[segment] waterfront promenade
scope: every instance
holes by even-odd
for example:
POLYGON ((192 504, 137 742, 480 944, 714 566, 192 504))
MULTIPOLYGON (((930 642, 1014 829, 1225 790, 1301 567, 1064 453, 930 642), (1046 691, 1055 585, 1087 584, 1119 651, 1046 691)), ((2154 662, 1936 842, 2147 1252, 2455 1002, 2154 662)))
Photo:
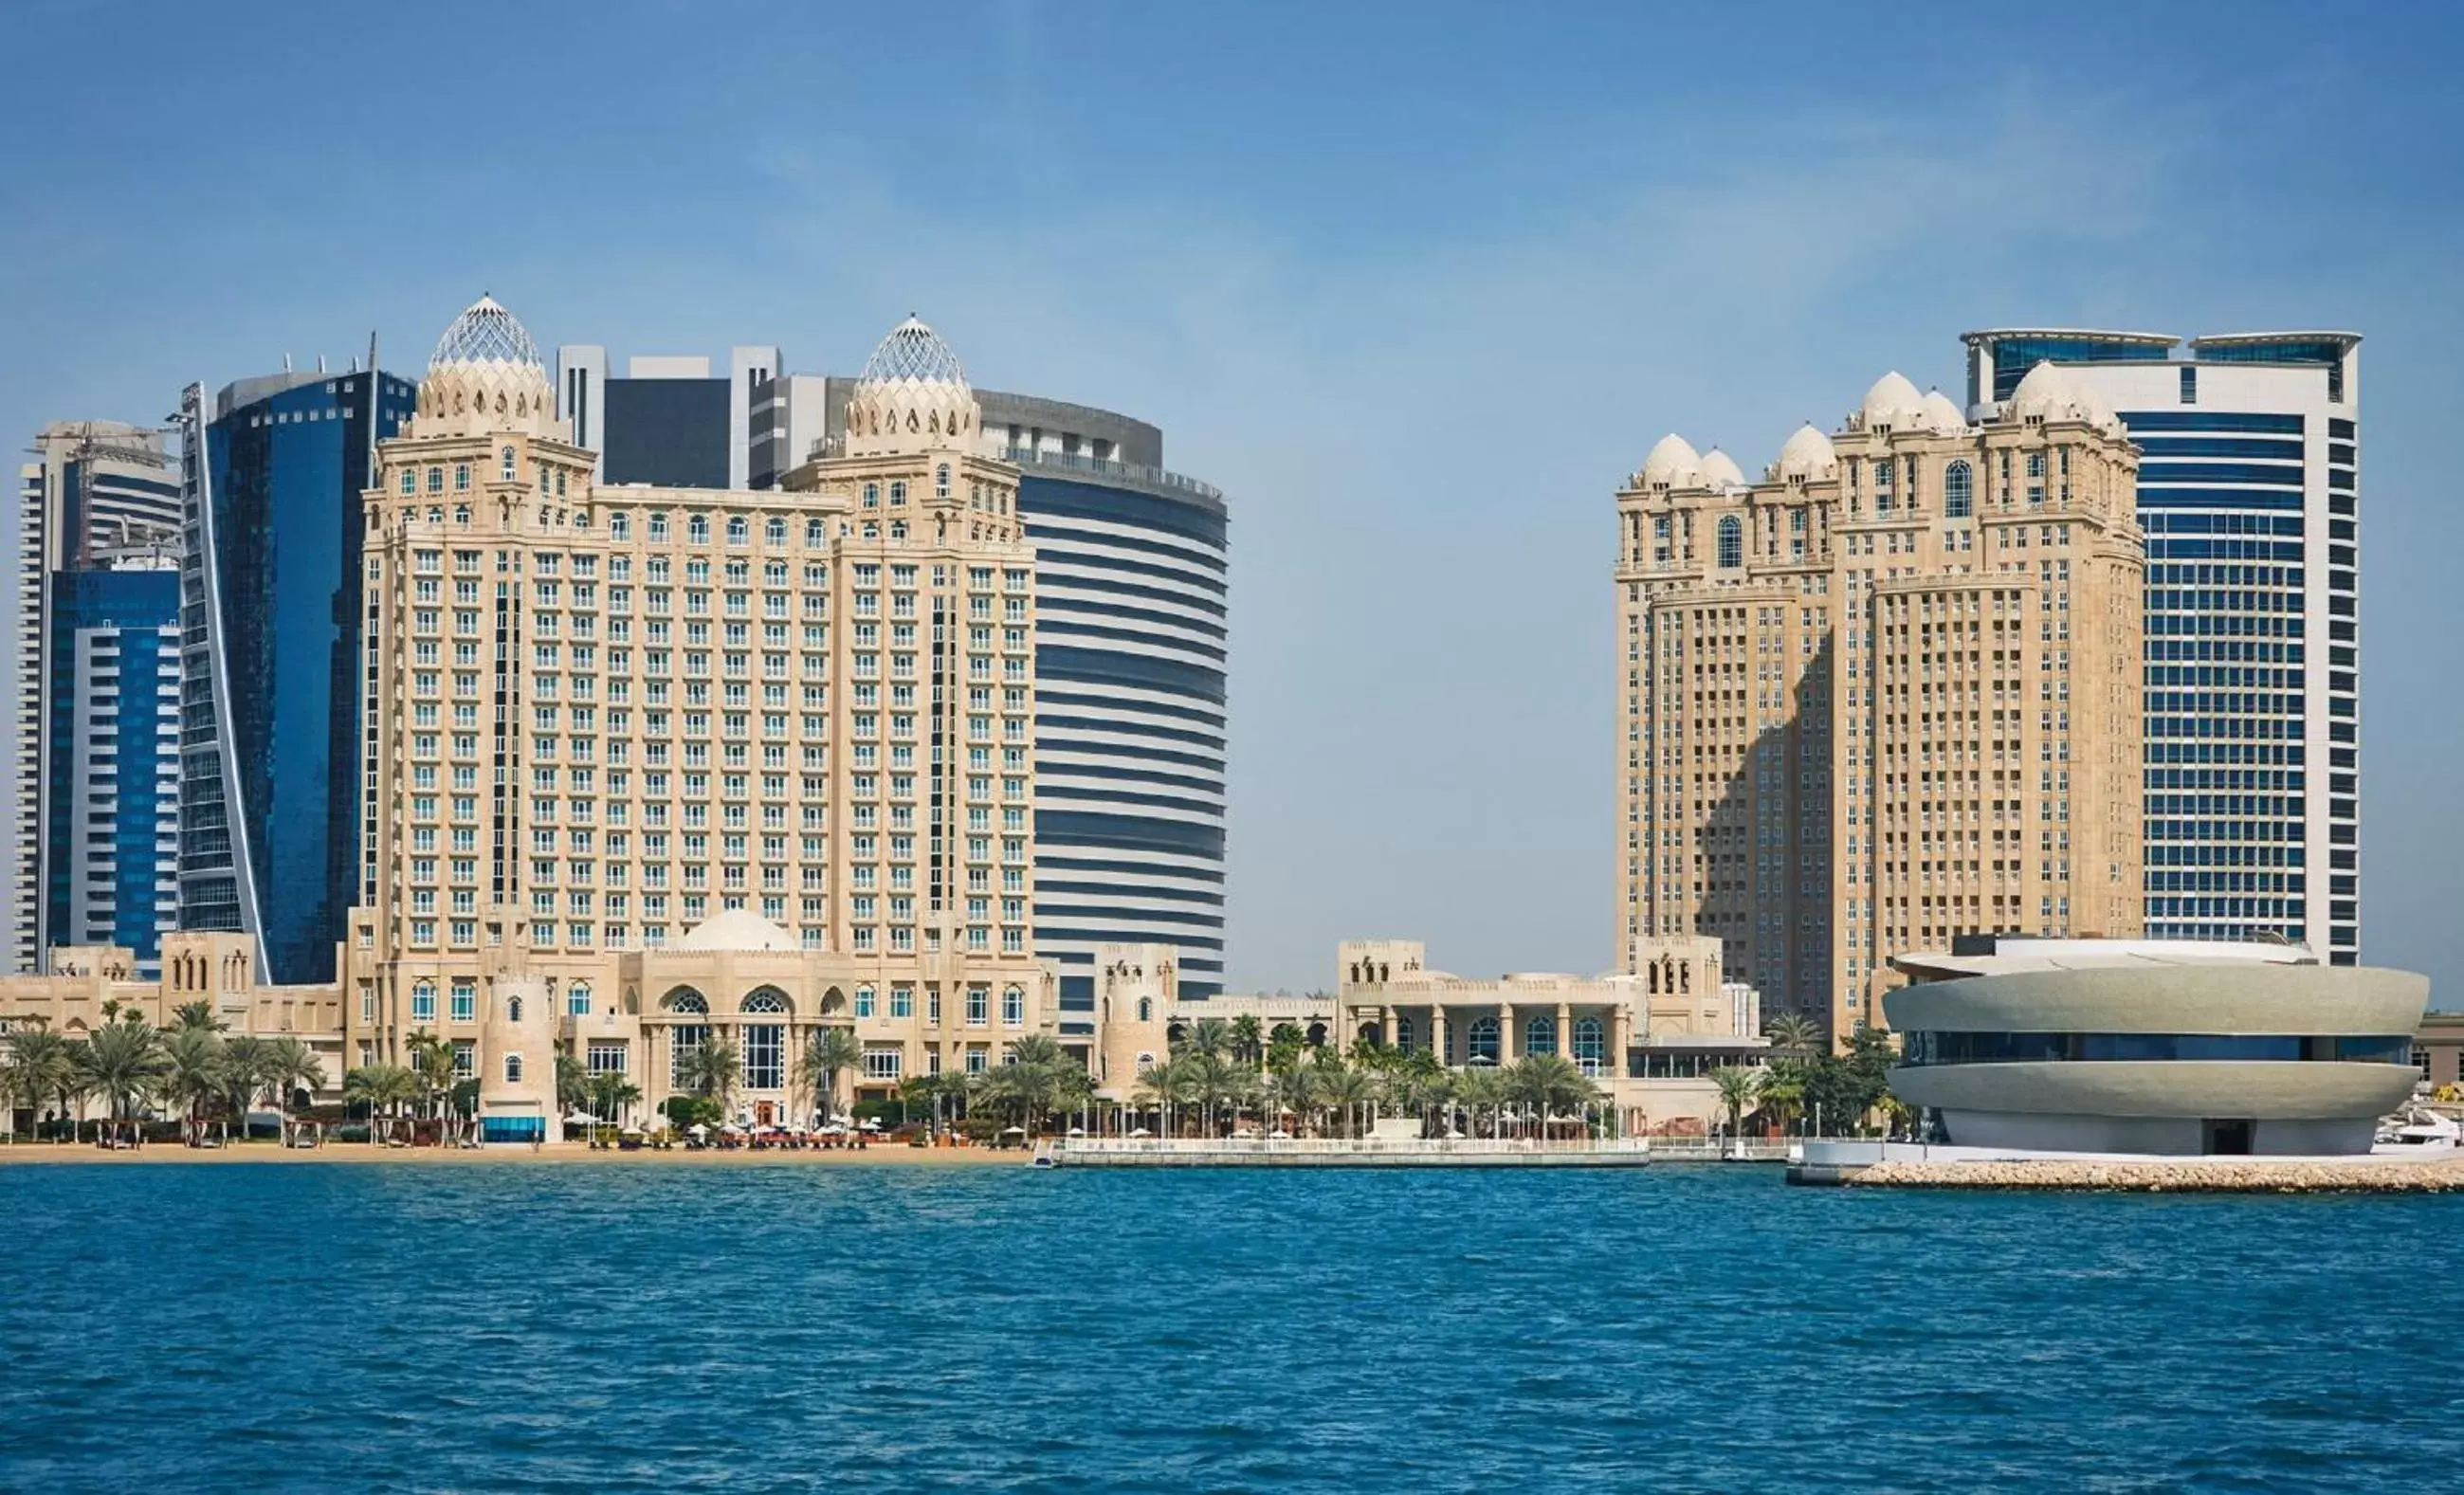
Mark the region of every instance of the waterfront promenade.
POLYGON ((1041 1144, 1035 1156, 1039 1166, 1137 1168, 1422 1168, 1639 1167, 1653 1161, 1648 1139, 1336 1138, 1103 1138, 1068 1137, 1041 1144))

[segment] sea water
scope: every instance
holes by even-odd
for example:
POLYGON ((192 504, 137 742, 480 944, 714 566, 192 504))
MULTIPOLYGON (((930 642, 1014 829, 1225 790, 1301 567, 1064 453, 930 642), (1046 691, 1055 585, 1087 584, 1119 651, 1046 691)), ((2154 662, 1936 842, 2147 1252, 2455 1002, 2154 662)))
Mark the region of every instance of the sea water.
POLYGON ((12 1490, 2435 1490, 2464 1487, 2464 1395, 2446 1351, 2464 1323, 2464 1292, 2446 1262, 2464 1198, 1976 1195, 1786 1188, 1773 1169, 1716 1165, 1591 1172, 1135 1172, 884 1166, 702 1166, 668 1163, 0 1167, 7 1268, 0 1298, 0 1489, 12 1490))

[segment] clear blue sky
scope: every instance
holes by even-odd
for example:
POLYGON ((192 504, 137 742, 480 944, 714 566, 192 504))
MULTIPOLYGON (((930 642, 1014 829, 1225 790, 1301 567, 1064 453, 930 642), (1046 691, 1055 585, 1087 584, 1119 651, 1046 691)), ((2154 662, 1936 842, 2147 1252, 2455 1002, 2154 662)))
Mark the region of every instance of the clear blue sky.
POLYGON ((1821 6, 1073 5, 131 6, 16 0, 0 34, 0 431, 73 416, 160 417, 179 390, 384 340, 388 366, 415 373, 443 324, 483 288, 517 309, 539 340, 672 353, 777 341, 796 369, 847 371, 911 309, 946 332, 981 384, 1114 407, 1163 425, 1170 462, 1225 487, 1235 506, 1233 983, 1323 985, 1343 935, 1423 935, 1450 970, 1601 968, 1612 960, 1612 490, 1666 429, 1758 469, 1799 420, 1832 426, 1885 368, 1955 390, 1965 328, 2026 322, 2197 332, 2328 326, 2364 332, 2365 958, 2430 970, 2442 1004, 2464 1005, 2464 796, 2455 779, 2464 729, 2464 518, 2435 445, 2455 439, 2464 98, 2451 73, 2463 11, 2398 6, 1894 7, 1881 23, 1821 6))

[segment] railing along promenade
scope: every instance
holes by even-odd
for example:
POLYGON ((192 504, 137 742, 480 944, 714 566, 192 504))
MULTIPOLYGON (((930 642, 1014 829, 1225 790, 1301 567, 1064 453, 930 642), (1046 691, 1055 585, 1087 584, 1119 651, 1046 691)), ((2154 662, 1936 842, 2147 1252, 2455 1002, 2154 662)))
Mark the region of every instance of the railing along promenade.
POLYGON ((1635 1166, 1650 1162, 1654 1151, 1649 1139, 1339 1138, 1071 1138, 1049 1141, 1038 1148, 1038 1165, 1155 1166, 1635 1166))

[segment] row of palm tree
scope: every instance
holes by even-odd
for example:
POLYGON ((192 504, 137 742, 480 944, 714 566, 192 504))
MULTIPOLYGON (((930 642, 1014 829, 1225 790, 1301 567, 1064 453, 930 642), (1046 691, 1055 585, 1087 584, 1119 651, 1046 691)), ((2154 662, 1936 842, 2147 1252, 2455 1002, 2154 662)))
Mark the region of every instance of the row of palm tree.
POLYGON ((38 1020, 28 1020, 0 1039, 0 1094, 10 1106, 38 1110, 49 1104, 63 1120, 79 1121, 90 1101, 104 1100, 114 1133, 135 1126, 160 1103, 177 1110, 186 1141, 199 1141, 215 1113, 245 1128, 247 1116, 270 1092, 281 1115, 284 1139, 289 1141, 294 1109, 300 1091, 313 1092, 325 1083, 323 1067, 310 1047, 297 1038, 228 1037, 208 1001, 178 1006, 171 1027, 157 1028, 140 1014, 106 1002, 104 1023, 80 1039, 55 1032, 38 1020))
POLYGON ((1194 1127, 1203 1135, 1217 1135, 1252 1118, 1265 1129, 1291 1128, 1323 1135, 1358 1136, 1370 1130, 1381 1113, 1416 1117, 1425 1134, 1535 1135, 1556 1123, 1587 1120, 1605 1095, 1575 1063, 1559 1055, 1534 1054, 1504 1066, 1447 1069, 1429 1057, 1418 1063, 1383 1050, 1364 1050, 1352 1063, 1325 1048, 1306 1048, 1295 1061, 1260 1069, 1235 1056, 1239 1050, 1210 1043, 1209 1035, 1194 1032, 1177 1054, 1140 1072, 1133 1098, 1142 1111, 1155 1114, 1159 1130, 1175 1135, 1194 1127))

